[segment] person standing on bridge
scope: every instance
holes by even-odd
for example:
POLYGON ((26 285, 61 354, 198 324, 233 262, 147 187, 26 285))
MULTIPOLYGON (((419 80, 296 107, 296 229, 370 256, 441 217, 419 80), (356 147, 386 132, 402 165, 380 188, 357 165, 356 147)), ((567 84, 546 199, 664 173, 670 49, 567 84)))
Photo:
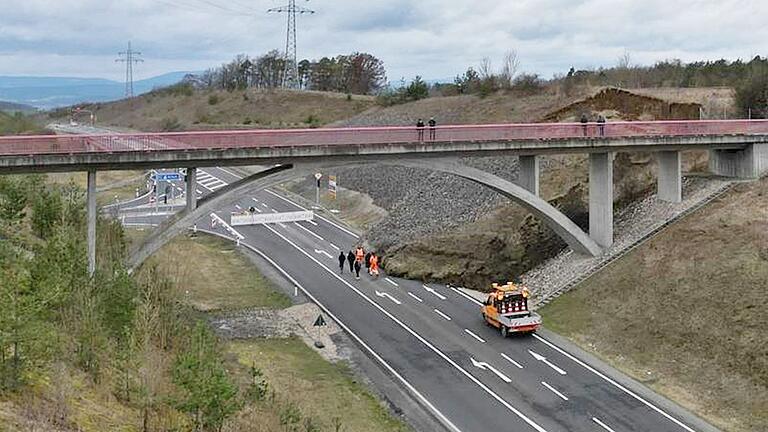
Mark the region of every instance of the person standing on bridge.
POLYGON ((582 126, 583 136, 587 137, 588 119, 586 113, 583 113, 580 118, 580 122, 582 126))
POLYGON ((369 252, 365 255, 364 259, 364 263, 367 270, 370 274, 370 263, 372 255, 373 255, 372 252, 369 252))
POLYGON ((419 142, 423 142, 424 138, 424 131, 425 125, 424 121, 420 118, 419 118, 416 125, 418 133, 418 140, 419 142))
POLYGON ((339 262, 340 271, 343 275, 343 271, 346 260, 346 256, 343 251, 340 251, 340 254, 338 258, 339 262))
POLYGON ((356 273, 356 279, 360 280, 360 271, 362 267, 361 261, 355 260, 354 265, 355 275, 356 273))
POLYGON ((379 260, 377 255, 376 254, 372 254, 370 260, 370 265, 369 274, 374 278, 378 278, 379 274, 379 260))
POLYGON ((353 266, 355 259, 355 254, 350 250, 347 255, 347 259, 349 266, 350 273, 353 273, 353 266))
POLYGON ((601 113, 598 117, 597 122, 598 126, 599 134, 601 137, 605 136, 605 128, 606 120, 605 118, 601 113))
POLYGON ((430 141, 434 141, 436 137, 436 121, 434 117, 431 117, 429 121, 428 120, 429 132, 429 137, 430 141))

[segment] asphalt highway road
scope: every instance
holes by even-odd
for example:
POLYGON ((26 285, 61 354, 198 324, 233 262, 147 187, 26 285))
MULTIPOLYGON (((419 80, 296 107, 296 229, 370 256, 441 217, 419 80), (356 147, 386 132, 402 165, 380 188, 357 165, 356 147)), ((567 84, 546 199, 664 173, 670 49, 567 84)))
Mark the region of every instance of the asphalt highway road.
MULTIPOLYGON (((299 287, 331 313, 371 357, 449 430, 466 432, 486 430, 509 431, 654 431, 693 431, 699 420, 679 409, 662 408, 655 402, 632 391, 539 335, 502 339, 497 330, 483 324, 477 299, 455 288, 389 277, 383 274, 376 280, 363 273, 357 281, 346 266, 339 272, 338 255, 353 248, 359 239, 351 230, 332 220, 318 216, 313 221, 238 227, 233 228, 243 237, 241 242, 261 251, 299 287)), ((274 191, 266 190, 252 196, 242 196, 229 207, 215 213, 227 223, 232 213, 255 207, 259 213, 305 210, 301 205, 274 191)), ((166 208, 154 215, 147 196, 123 205, 121 213, 127 226, 155 226, 174 209, 166 208)), ((240 178, 235 171, 223 168, 207 168, 200 171, 199 195, 210 193, 240 178)), ((221 222, 211 227, 211 216, 198 221, 199 228, 232 235, 221 222)))

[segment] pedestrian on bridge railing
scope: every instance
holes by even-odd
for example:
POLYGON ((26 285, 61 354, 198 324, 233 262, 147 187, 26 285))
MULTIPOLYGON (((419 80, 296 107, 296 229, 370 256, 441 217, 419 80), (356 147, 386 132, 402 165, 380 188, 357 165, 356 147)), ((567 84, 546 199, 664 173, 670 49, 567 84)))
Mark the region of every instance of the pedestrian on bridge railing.
POLYGON ((424 138, 424 131, 425 125, 424 121, 420 118, 419 118, 416 125, 418 133, 418 140, 419 142, 423 142, 424 138))
POLYGON ((434 117, 431 117, 429 121, 428 120, 429 132, 429 140, 434 141, 436 137, 436 121, 434 117))
POLYGON ((601 113, 598 117, 597 122, 598 126, 599 134, 601 137, 605 136, 605 128, 606 120, 605 118, 601 113))
POLYGON ((581 115, 580 122, 582 126, 583 136, 587 137, 588 119, 588 118, 586 114, 584 113, 581 115))

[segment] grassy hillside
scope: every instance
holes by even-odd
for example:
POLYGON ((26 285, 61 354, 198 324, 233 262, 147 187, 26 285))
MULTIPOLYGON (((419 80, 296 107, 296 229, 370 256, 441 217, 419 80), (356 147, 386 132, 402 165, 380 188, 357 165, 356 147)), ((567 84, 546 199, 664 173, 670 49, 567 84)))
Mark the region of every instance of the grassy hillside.
POLYGON ((133 99, 90 106, 95 111, 99 124, 149 131, 164 131, 192 129, 271 128, 319 127, 338 120, 348 118, 373 106, 374 98, 366 96, 348 96, 343 94, 318 92, 298 92, 283 90, 268 91, 253 89, 234 91, 196 91, 184 86, 174 86, 137 97, 133 99))
POLYGON ((550 328, 571 338, 587 350, 597 354, 641 381, 703 416, 724 430, 736 432, 755 432, 768 430, 768 221, 768 178, 757 182, 741 185, 705 208, 673 226, 542 310, 546 323, 550 328))
POLYGON ((0 111, 0 135, 9 135, 28 134, 41 133, 45 130, 30 118, 20 113, 10 114, 0 111))

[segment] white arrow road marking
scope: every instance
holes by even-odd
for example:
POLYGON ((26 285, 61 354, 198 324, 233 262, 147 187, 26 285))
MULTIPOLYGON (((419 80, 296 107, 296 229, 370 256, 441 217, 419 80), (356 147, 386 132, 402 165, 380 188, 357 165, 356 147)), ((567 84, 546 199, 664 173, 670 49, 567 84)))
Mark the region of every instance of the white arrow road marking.
POLYGON ((558 367, 552 363, 543 356, 536 353, 530 350, 528 350, 530 354, 534 357, 535 360, 540 361, 547 365, 557 372, 561 375, 566 375, 567 373, 562 369, 558 367))
POLYGON ((408 295, 415 299, 419 302, 423 302, 423 300, 411 292, 408 292, 408 295))
POLYGON ((326 256, 331 259, 333 259, 333 257, 325 251, 323 250, 314 249, 314 252, 317 254, 322 254, 326 256))
POLYGON ((295 223, 293 224, 300 228, 322 241, 324 241, 324 238, 318 235, 297 222, 293 222, 295 223))
POLYGON ((508 361, 520 369, 523 369, 523 366, 519 363, 503 353, 501 353, 501 356, 508 361))
POLYGON ((465 332, 477 340, 482 343, 485 343, 486 341, 468 329, 464 329, 465 332))
POLYGON ((614 430, 601 421, 595 417, 593 417, 592 420, 607 431, 610 432, 615 432, 614 430))
POLYGON ((485 362, 477 362, 474 358, 470 357, 471 361, 474 366, 483 370, 489 370, 496 375, 501 379, 507 383, 511 383, 512 381, 511 379, 496 369, 492 366, 485 362))
POLYGON ((387 277, 384 279, 389 283, 396 287, 400 286, 394 281, 387 277))
POLYGON ((387 293, 383 293, 376 291, 375 290, 375 294, 379 297, 384 298, 388 298, 394 303, 398 305, 399 305, 403 304, 398 300, 389 294, 387 293))
POLYGON ((426 285, 423 285, 423 287, 426 291, 431 293, 442 300, 446 300, 446 297, 439 293, 434 289, 426 285))
POLYGON ((568 401, 569 399, 567 397, 547 383, 543 381, 542 380, 541 384, 554 393, 559 397, 565 401, 568 401))
POLYGON ((451 319, 450 317, 439 310, 438 309, 434 309, 435 314, 436 313, 448 321, 451 321, 451 319))

